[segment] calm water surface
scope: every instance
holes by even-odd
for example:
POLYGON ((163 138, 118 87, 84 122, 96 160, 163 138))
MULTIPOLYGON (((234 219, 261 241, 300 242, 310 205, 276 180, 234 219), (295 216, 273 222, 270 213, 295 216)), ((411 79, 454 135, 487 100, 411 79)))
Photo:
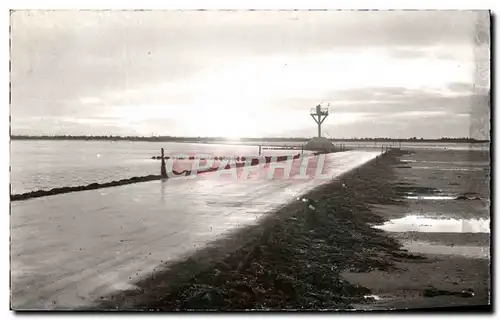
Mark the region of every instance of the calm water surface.
MULTIPOLYGON (((160 174, 160 162, 150 157, 160 155, 160 150, 163 146, 166 155, 181 154, 204 154, 230 156, 234 155, 245 156, 258 155, 258 146, 185 143, 161 142, 104 141, 72 141, 14 140, 11 144, 11 194, 17 194, 37 190, 43 190, 58 187, 83 185, 96 182, 101 183, 138 176, 154 174, 160 174)), ((284 150, 264 150, 263 154, 292 154, 298 151, 284 150)))
MULTIPOLYGON (((167 154, 185 154, 202 153, 227 156, 238 155, 243 155, 247 156, 258 155, 258 145, 252 146, 233 144, 211 144, 160 142, 121 141, 66 141, 32 140, 14 140, 11 144, 11 194, 23 193, 35 190, 45 190, 57 187, 84 185, 96 182, 100 183, 133 177, 159 173, 160 161, 149 159, 159 154, 162 146, 167 154)), ((405 143, 402 147, 410 148, 433 149, 454 149, 487 148, 487 144, 477 145, 450 143, 405 143)), ((391 143, 373 142, 345 142, 348 147, 359 149, 378 149, 391 143)), ((263 153, 267 155, 291 154, 297 152, 289 150, 264 150, 263 153)), ((297 142, 280 142, 272 145, 297 145, 297 142)))

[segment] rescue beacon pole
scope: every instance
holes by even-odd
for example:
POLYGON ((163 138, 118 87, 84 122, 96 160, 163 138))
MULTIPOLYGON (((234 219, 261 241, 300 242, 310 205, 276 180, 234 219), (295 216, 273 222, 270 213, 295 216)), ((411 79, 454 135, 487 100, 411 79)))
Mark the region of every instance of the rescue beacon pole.
POLYGON ((168 177, 166 171, 165 159, 164 154, 164 150, 165 149, 161 148, 161 178, 163 179, 167 179, 168 177))
POLYGON ((316 108, 312 109, 310 113, 311 116, 317 124, 318 126, 318 137, 321 137, 321 126, 324 121, 328 116, 329 115, 328 108, 322 108, 321 105, 317 105, 316 108))

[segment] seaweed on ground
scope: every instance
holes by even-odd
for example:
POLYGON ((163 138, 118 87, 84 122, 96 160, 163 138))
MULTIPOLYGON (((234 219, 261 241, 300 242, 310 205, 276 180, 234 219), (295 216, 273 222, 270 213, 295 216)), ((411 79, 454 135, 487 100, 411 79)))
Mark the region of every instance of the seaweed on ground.
POLYGON ((307 195, 308 202, 298 201, 286 206, 256 227, 241 230, 233 239, 219 242, 197 256, 173 264, 136 284, 140 289, 117 293, 98 302, 98 308, 105 309, 138 310, 231 310, 334 309, 347 309, 350 304, 362 301, 369 290, 365 288, 352 285, 340 278, 340 272, 344 270, 364 272, 376 269, 387 271, 394 267, 392 261, 405 256, 400 244, 381 231, 370 227, 375 223, 380 223, 385 220, 371 211, 369 204, 392 204, 397 195, 388 182, 392 176, 391 166, 398 163, 397 154, 393 152, 341 177, 338 181, 318 188, 307 195), (312 201, 314 206, 307 206, 312 201))

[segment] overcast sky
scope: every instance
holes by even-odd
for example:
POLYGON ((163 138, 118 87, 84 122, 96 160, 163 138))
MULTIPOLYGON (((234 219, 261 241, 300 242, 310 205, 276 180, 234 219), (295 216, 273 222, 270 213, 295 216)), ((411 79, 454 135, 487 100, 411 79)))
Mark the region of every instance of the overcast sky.
POLYGON ((457 11, 383 12, 323 11, 62 11, 18 11, 11 14, 11 134, 144 135, 213 136, 313 136, 318 132, 308 111, 320 102, 330 103, 330 115, 324 123, 324 135, 328 137, 414 137, 471 136, 479 138, 489 137, 489 17, 487 12, 457 11))

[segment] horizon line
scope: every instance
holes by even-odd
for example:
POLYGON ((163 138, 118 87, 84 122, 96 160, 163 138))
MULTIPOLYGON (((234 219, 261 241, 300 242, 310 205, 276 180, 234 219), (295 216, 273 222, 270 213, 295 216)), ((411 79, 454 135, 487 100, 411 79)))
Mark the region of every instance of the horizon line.
MULTIPOLYGON (((64 135, 33 135, 18 134, 14 135, 10 135, 11 139, 20 139, 27 138, 25 139, 47 138, 51 139, 58 138, 87 139, 144 139, 142 140, 151 139, 175 139, 198 140, 222 140, 229 141, 260 140, 309 140, 317 137, 282 137, 278 136, 272 137, 243 137, 235 138, 215 136, 177 136, 163 135, 149 136, 127 135, 72 135, 68 134, 64 135)), ((404 141, 422 141, 451 140, 480 141, 487 142, 491 139, 479 139, 468 137, 448 137, 430 138, 416 137, 402 138, 380 137, 361 137, 339 138, 334 138, 322 137, 331 140, 381 140, 404 141)))

